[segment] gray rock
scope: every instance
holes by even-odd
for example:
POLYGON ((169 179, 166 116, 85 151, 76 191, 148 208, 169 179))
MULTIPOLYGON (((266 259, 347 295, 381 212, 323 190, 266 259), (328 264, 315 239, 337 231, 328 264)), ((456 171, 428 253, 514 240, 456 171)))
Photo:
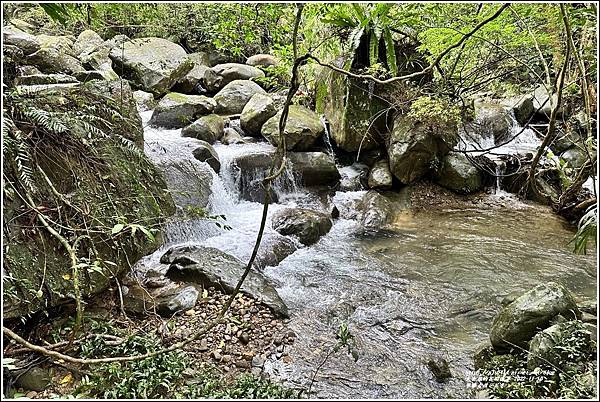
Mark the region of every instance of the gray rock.
POLYGON ((174 160, 166 159, 155 163, 157 167, 162 173, 169 189, 173 189, 172 196, 175 203, 185 214, 186 209, 199 207, 203 208, 208 205, 213 177, 212 168, 203 164, 194 161, 184 160, 174 160))
POLYGON ((474 367, 476 369, 483 369, 486 365, 496 353, 489 340, 481 343, 477 346, 475 350, 473 355, 474 367))
POLYGON ((552 319, 558 315, 571 319, 579 318, 581 316, 574 299, 570 292, 563 286, 554 282, 550 282, 535 287, 518 298, 500 311, 493 321, 490 333, 490 340, 495 349, 499 351, 511 349, 514 345, 525 348, 529 340, 534 336, 537 331, 547 327, 552 319))
POLYGON ((229 83, 236 80, 248 80, 265 76, 261 70, 255 67, 249 65, 233 63, 227 63, 223 64, 219 64, 207 70, 204 77, 206 88, 211 92, 215 92, 224 87, 229 83))
POLYGON ((103 45, 105 41, 95 32, 91 30, 83 30, 79 35, 73 46, 73 51, 77 57, 94 52, 97 48, 103 45))
POLYGON ((252 367, 256 367, 260 368, 263 367, 265 363, 265 359, 261 356, 259 355, 255 355, 252 359, 252 363, 251 361, 252 367))
POLYGON ((52 84, 73 83, 78 82, 77 78, 70 75, 64 74, 36 74, 32 75, 27 75, 21 76, 17 78, 17 85, 45 85, 52 84))
POLYGON ((332 226, 332 219, 326 214, 308 209, 294 208, 289 208, 277 212, 272 218, 272 227, 279 233, 283 235, 293 235, 298 237, 299 241, 305 245, 311 245, 317 242, 320 237, 328 233, 332 226))
POLYGON ((339 172, 336 166, 334 158, 330 155, 323 152, 290 152, 287 155, 295 176, 299 178, 300 182, 305 186, 309 187, 316 186, 334 186, 338 184, 341 177, 339 172))
POLYGON ((16 384, 26 390, 36 391, 39 392, 45 390, 49 384, 51 380, 48 370, 37 366, 35 366, 30 369, 24 372, 20 372, 16 384))
POLYGON ((105 76, 105 72, 94 70, 85 70, 87 71, 82 71, 74 73, 75 78, 79 81, 82 82, 87 82, 93 80, 105 80, 106 74, 105 76))
POLYGON ((192 69, 193 63, 189 60, 185 51, 182 47, 164 38, 145 38, 133 39, 122 43, 122 46, 115 46, 110 52, 109 56, 113 61, 117 71, 123 71, 126 78, 132 80, 141 89, 159 95, 166 93, 174 84, 192 69))
POLYGON ((279 60, 274 56, 267 54, 258 54, 250 57, 246 60, 246 64, 251 66, 262 67, 270 67, 279 65, 279 60))
POLYGON ((262 269, 266 267, 272 267, 276 266, 288 256, 294 253, 299 248, 296 242, 290 238, 273 232, 263 234, 263 239, 254 264, 257 269, 262 269))
POLYGON ((355 162, 350 166, 340 169, 341 180, 340 178, 340 191, 348 192, 349 191, 358 191, 362 190, 366 188, 365 184, 368 185, 369 167, 362 163, 355 162))
POLYGON ((447 360, 439 356, 430 356, 427 361, 427 366, 433 374, 436 381, 441 383, 446 381, 452 376, 449 367, 447 360))
MULTIPOLYGON (((307 151, 311 149, 317 140, 323 136, 325 130, 317 114, 309 109, 299 105, 290 105, 289 112, 284 132, 287 150, 303 151, 307 151)), ((279 146, 281 140, 279 132, 279 121, 281 117, 281 112, 278 113, 265 122, 261 130, 261 134, 274 146, 279 146)))
POLYGON ((126 35, 122 34, 118 34, 113 37, 105 41, 104 45, 109 48, 110 51, 117 49, 124 50, 124 43, 130 41, 128 40, 132 40, 126 35))
POLYGON ((118 80, 119 77, 112 67, 112 62, 109 56, 110 52, 110 48, 104 44, 89 53, 84 53, 78 57, 85 67, 102 72, 104 79, 109 80, 118 80))
POLYGON ((399 115, 395 120, 388 146, 389 163, 392 174, 404 184, 408 184, 423 177, 427 173, 455 146, 458 140, 457 128, 450 125, 433 129, 424 122, 417 121, 405 115, 399 115))
POLYGON ((534 111, 539 110, 537 114, 543 117, 549 117, 552 109, 552 105, 557 103, 558 97, 557 93, 550 96, 544 85, 539 85, 534 91, 532 95, 532 99, 534 111))
POLYGON ((578 339, 577 349, 571 352, 577 352, 583 354, 592 352, 591 334, 582 325, 580 329, 574 329, 573 323, 567 322, 554 325, 536 334, 531 340, 529 344, 529 352, 527 356, 527 366, 531 371, 537 367, 544 367, 549 368, 560 367, 561 359, 561 351, 555 348, 566 337, 578 339))
POLYGON ((4 45, 11 45, 21 49, 24 55, 30 55, 36 52, 41 48, 41 44, 36 36, 30 34, 15 28, 11 28, 3 27, 2 32, 4 45))
POLYGON ((193 63, 193 68, 184 76, 179 80, 174 88, 179 92, 188 94, 197 92, 196 89, 198 84, 204 84, 205 73, 210 68, 208 64, 209 61, 205 52, 198 52, 187 55, 188 59, 193 63))
POLYGON ((475 126, 477 131, 484 137, 493 138, 495 143, 499 143, 505 141, 510 137, 512 126, 512 120, 508 110, 503 106, 499 104, 489 103, 475 103, 475 126))
POLYGON ((200 292, 193 286, 182 284, 176 284, 168 279, 164 286, 147 289, 141 286, 132 279, 122 286, 123 302, 125 310, 134 314, 146 314, 155 312, 164 316, 169 317, 177 312, 186 311, 194 307, 197 301, 200 292))
POLYGON ((133 96, 136 102, 137 106, 140 111, 146 111, 154 109, 156 107, 157 103, 152 93, 147 92, 139 90, 133 92, 133 96))
POLYGON ((74 74, 85 70, 80 61, 59 46, 42 46, 39 50, 26 57, 26 62, 35 66, 45 73, 59 73, 74 74))
MULTIPOLYGON (((161 258, 161 263, 170 265, 166 275, 174 280, 200 284, 206 287, 213 286, 222 290, 227 293, 231 293, 245 270, 245 265, 236 258, 217 249, 203 246, 193 245, 189 246, 175 246, 169 249, 161 258)), ((275 289, 261 273, 251 268, 241 288, 241 292, 258 300, 271 309, 278 317, 288 317, 287 307, 275 289)))
POLYGON ((25 66, 21 66, 17 67, 17 75, 19 76, 38 75, 42 75, 41 71, 35 67, 34 66, 30 66, 24 65, 25 66))
POLYGON ((501 104, 513 112, 516 120, 521 126, 524 126, 535 111, 533 103, 533 96, 530 94, 526 94, 502 100, 501 104))
POLYGON ((209 114, 209 115, 201 117, 189 125, 182 129, 182 136, 196 138, 212 144, 223 137, 224 131, 224 120, 221 116, 214 114, 209 114))
POLYGON ((480 172, 469 160, 463 153, 450 153, 444 157, 441 168, 436 173, 436 182, 442 186, 460 194, 469 194, 481 190, 483 186, 483 179, 480 172))
POLYGON ((387 198, 375 191, 368 191, 356 207, 359 213, 359 220, 363 228, 370 231, 377 231, 384 228, 388 224, 389 224, 393 216, 392 203, 387 198))
POLYGON ((567 163, 569 167, 576 169, 580 168, 588 161, 588 156, 585 150, 579 147, 575 146, 566 150, 560 154, 560 158, 564 159, 567 163))
POLYGON ((210 98, 200 95, 188 95, 172 92, 163 97, 158 104, 151 117, 150 124, 154 126, 159 126, 167 128, 180 128, 189 124, 195 120, 200 116, 212 113, 215 107, 215 102, 210 98))
POLYGON ((244 143, 245 142, 240 134, 234 129, 230 127, 228 127, 224 129, 224 133, 222 139, 221 137, 221 142, 226 145, 237 144, 244 143))
POLYGON ((256 93, 267 94, 258 84, 248 80, 233 80, 223 87, 214 97, 216 104, 215 112, 221 114, 240 114, 246 105, 256 93))
POLYGON ((217 153, 214 149, 208 142, 204 141, 199 141, 199 146, 193 152, 193 157, 200 161, 208 163, 215 172, 219 174, 220 168, 220 163, 219 158, 217 153))
POLYGON ((272 97, 266 94, 258 93, 252 96, 241 112, 240 123, 241 127, 247 134, 255 136, 260 136, 261 132, 261 129, 265 122, 275 115, 277 111, 272 97))
POLYGON ((369 172, 368 179, 368 184, 369 188, 374 189, 390 189, 392 186, 393 178, 389 168, 388 160, 380 160, 373 165, 369 172))

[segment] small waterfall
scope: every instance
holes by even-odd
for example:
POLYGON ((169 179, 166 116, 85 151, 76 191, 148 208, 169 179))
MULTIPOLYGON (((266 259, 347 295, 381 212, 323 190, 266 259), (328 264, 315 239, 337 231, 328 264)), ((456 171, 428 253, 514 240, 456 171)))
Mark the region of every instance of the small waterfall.
POLYGON ((320 118, 320 121, 324 128, 324 132, 323 139, 326 149, 327 153, 335 158, 335 156, 333 148, 331 141, 331 137, 330 126, 329 122, 323 114, 320 118))

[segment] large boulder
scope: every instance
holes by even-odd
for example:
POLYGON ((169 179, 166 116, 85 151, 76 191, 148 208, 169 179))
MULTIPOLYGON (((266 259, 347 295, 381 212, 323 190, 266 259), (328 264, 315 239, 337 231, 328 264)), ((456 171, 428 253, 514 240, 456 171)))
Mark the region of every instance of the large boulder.
POLYGON ((74 74, 85 70, 82 64, 74 55, 72 47, 73 43, 69 38, 62 36, 55 36, 39 35, 37 38, 40 44, 40 49, 24 58, 27 63, 35 66, 45 73, 59 73, 74 74))
POLYGON ((22 31, 18 29, 14 28, 3 27, 2 32, 4 45, 10 45, 15 46, 23 51, 24 56, 30 55, 38 51, 41 46, 39 41, 37 37, 28 33, 22 31))
POLYGON ((246 64, 251 66, 260 67, 273 67, 279 65, 279 60, 275 56, 267 54, 258 54, 250 57, 246 60, 246 64))
POLYGON ((455 192, 463 194, 469 194, 481 190, 483 186, 483 180, 481 172, 477 169, 465 155, 461 153, 451 153, 444 157, 441 168, 436 173, 435 177, 438 184, 455 192))
POLYGON ((80 33, 75 42, 73 46, 73 50, 76 56, 80 57, 85 54, 90 54, 100 46, 104 45, 104 40, 95 32, 91 30, 85 30, 80 33))
POLYGON ((383 195, 375 191, 371 190, 364 195, 357 205, 356 208, 358 212, 358 218, 362 228, 368 231, 378 231, 385 228, 391 221, 393 217, 393 204, 383 195))
POLYGON ((535 111, 533 101, 533 97, 531 94, 527 94, 505 99, 500 103, 504 106, 513 112, 516 120, 523 127, 528 121, 535 111))
MULTIPOLYGON (((305 151, 310 150, 318 139, 322 137, 325 131, 324 127, 317 114, 309 109, 299 105, 290 105, 288 116, 284 131, 286 146, 286 150, 305 151)), ((281 112, 279 112, 264 123, 261 130, 261 134, 274 146, 279 146, 281 140, 279 130, 279 123, 281 116, 281 112)))
POLYGON ((188 95, 172 92, 164 96, 160 101, 153 113, 150 121, 150 125, 168 128, 180 128, 186 126, 195 120, 200 116, 212 113, 215 107, 215 100, 201 95, 188 95))
POLYGON ((221 114, 229 115, 232 114, 240 114, 246 105, 254 95, 258 93, 262 94, 266 94, 265 90, 255 83, 248 80, 234 80, 225 85, 214 97, 216 104, 215 112, 221 114))
POLYGON ((140 111, 147 111, 151 110, 155 108, 157 104, 153 94, 145 91, 138 90, 133 92, 133 96, 140 111))
POLYGON ((115 46, 110 52, 110 57, 113 61, 117 71, 123 71, 125 78, 130 79, 141 89, 159 95, 166 93, 175 83, 192 69, 193 64, 182 47, 165 39, 151 37, 130 40, 122 43, 122 46, 115 46))
POLYGON ((205 141, 210 144, 212 144, 221 139, 224 133, 224 120, 221 116, 214 114, 211 114, 201 117, 189 125, 183 128, 181 135, 184 137, 190 137, 205 141))
POLYGON ((245 133, 252 136, 260 136, 263 124, 277 113, 275 103, 272 97, 263 93, 255 93, 244 107, 241 113, 240 120, 240 124, 245 133))
POLYGON ((517 347, 526 348, 527 344, 538 331, 548 327, 552 319, 559 315, 567 319, 581 318, 581 314, 571 293, 563 286, 553 281, 537 286, 521 296, 500 311, 493 321, 490 333, 490 340, 495 349, 501 351, 517 347))
MULTIPOLYGON (((227 293, 231 293, 235 288, 246 267, 240 260, 215 248, 194 245, 190 246, 176 246, 169 249, 161 258, 161 263, 170 265, 166 276, 173 280, 199 284, 206 287, 213 286, 227 293)), ((281 317, 288 317, 287 307, 275 289, 264 275, 252 268, 249 272, 242 286, 240 291, 258 300, 273 310, 275 314, 281 317)))
POLYGON ((176 91, 184 93, 196 93, 199 85, 203 85, 206 71, 210 68, 208 65, 209 61, 205 52, 196 52, 188 55, 188 59, 193 63, 193 68, 184 76, 179 80, 174 88, 176 91))
POLYGON ((393 182, 393 178, 389 168, 389 164, 388 160, 380 160, 373 165, 369 172, 368 179, 368 185, 370 189, 391 189, 393 182))
POLYGON ((328 214, 307 209, 299 208, 289 208, 276 212, 272 218, 272 227, 279 233, 283 235, 292 235, 297 236, 300 242, 305 245, 311 245, 317 242, 320 237, 328 233, 332 226, 332 221, 328 214))
POLYGON ((110 52, 110 48, 106 45, 102 45, 88 53, 84 53, 79 56, 80 61, 83 63, 84 67, 90 68, 94 70, 102 72, 103 78, 107 80, 116 80, 120 78, 113 69, 112 66, 112 62, 109 56, 110 52))
POLYGON ((35 74, 31 75, 25 75, 17 77, 16 84, 19 85, 48 85, 57 84, 74 83, 79 81, 76 78, 70 75, 64 74, 35 74))
POLYGON ((475 118, 474 125, 479 134, 485 138, 493 138, 496 144, 507 140, 510 136, 513 123, 508 109, 500 104, 480 102, 475 104, 475 118))
POLYGON ((219 64, 206 71, 205 76, 205 84, 207 89, 211 92, 215 92, 224 87, 229 83, 236 80, 250 80, 254 78, 259 78, 265 76, 264 72, 257 68, 249 65, 233 63, 226 63, 224 64, 219 64))
POLYGON ((338 184, 341 177, 335 163, 334 157, 323 152, 289 152, 287 156, 294 174, 305 187, 318 186, 334 186, 338 184))
POLYGON ((534 91, 532 95, 532 99, 534 111, 536 111, 538 116, 547 118, 551 115, 552 106, 555 105, 558 100, 558 94, 555 93, 551 95, 547 90, 545 85, 541 84, 534 91))
POLYGON ((437 165, 439 165, 443 157, 453 149, 457 142, 458 138, 456 126, 450 124, 441 127, 437 126, 433 127, 426 122, 414 119, 407 115, 400 115, 395 118, 392 132, 388 145, 389 164, 392 174, 404 184, 408 184, 421 178, 437 165))
POLYGON ((192 151, 194 158, 202 162, 206 162, 217 174, 220 170, 220 163, 219 158, 217 153, 214 149, 211 144, 205 141, 199 141, 197 148, 192 151))
POLYGON ((175 160, 171 158, 166 158, 159 161, 155 161, 155 164, 162 174, 168 186, 172 191, 172 196, 175 203, 178 208, 178 213, 182 216, 187 216, 187 213, 190 208, 205 208, 209 202, 213 177, 212 168, 195 160, 175 160))

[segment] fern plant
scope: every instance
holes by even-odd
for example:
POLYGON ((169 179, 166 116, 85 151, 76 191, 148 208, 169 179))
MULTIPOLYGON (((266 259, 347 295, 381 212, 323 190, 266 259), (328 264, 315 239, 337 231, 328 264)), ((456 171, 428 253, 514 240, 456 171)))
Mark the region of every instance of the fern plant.
POLYGON ((574 247, 574 253, 579 254, 586 254, 587 250, 587 245, 590 239, 595 239, 597 231, 597 205, 592 205, 581 218, 578 225, 578 230, 571 241, 574 247))

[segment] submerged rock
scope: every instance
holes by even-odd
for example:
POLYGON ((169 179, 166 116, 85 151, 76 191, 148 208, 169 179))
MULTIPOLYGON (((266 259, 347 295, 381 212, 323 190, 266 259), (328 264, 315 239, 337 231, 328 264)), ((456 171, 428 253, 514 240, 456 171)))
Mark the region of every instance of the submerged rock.
MULTIPOLYGON (((161 263, 170 265, 166 276, 173 280, 199 284, 206 287, 213 286, 227 293, 231 293, 235 288, 246 267, 240 260, 215 248, 194 245, 190 246, 176 246, 169 249, 161 258, 161 263)), ((241 292, 258 300, 273 310, 274 314, 281 317, 288 317, 287 307, 275 289, 269 282, 264 275, 252 268, 241 288, 241 292)))
POLYGON ((549 282, 538 286, 527 292, 502 309, 494 319, 490 333, 490 340, 495 349, 501 351, 510 349, 515 345, 526 349, 529 340, 535 335, 537 331, 545 329, 556 316, 561 315, 568 319, 575 319, 582 316, 572 295, 564 286, 554 282, 549 282))
POLYGON ((368 184, 369 188, 374 189, 390 189, 392 186, 393 178, 389 168, 388 160, 380 160, 373 165, 369 172, 368 179, 368 184))
POLYGON ((246 105, 254 95, 258 93, 262 94, 266 94, 265 90, 255 83, 247 80, 234 80, 225 85, 213 98, 216 103, 215 112, 221 114, 240 114, 246 105))
POLYGON ((427 367, 429 368, 437 382, 444 382, 452 376, 449 367, 447 360, 442 357, 438 356, 430 356, 427 361, 427 367))
POLYGON ((265 122, 275 115, 277 111, 272 97, 266 94, 260 93, 256 93, 252 97, 244 107, 241 113, 240 122, 241 127, 247 134, 255 136, 260 136, 261 132, 261 129, 265 122))
POLYGON ((250 65, 231 63, 226 63, 224 64, 219 64, 206 71, 205 76, 205 82, 207 89, 211 92, 216 92, 231 82, 237 80, 250 80, 254 78, 264 77, 265 75, 261 70, 250 65))
POLYGON ((224 133, 224 120, 221 116, 214 114, 208 114, 210 115, 202 116, 191 124, 183 128, 181 135, 184 137, 190 137, 205 141, 211 144, 215 143, 217 140, 221 139, 224 133))
POLYGON ((168 128, 181 128, 191 123, 200 116, 211 113, 214 109, 216 104, 213 99, 200 95, 188 95, 172 92, 162 98, 154 111, 150 120, 150 125, 168 128))
POLYGON ((436 173, 436 182, 442 186, 455 192, 463 194, 469 194, 481 190, 483 186, 483 180, 480 172, 463 153, 451 153, 444 157, 441 168, 436 173))
MULTIPOLYGON (((323 136, 325 130, 317 114, 309 109, 299 105, 290 105, 288 116, 284 132, 287 150, 303 151, 307 151, 311 149, 317 140, 323 136)), ((261 130, 261 134, 274 146, 279 146, 281 139, 279 133, 279 123, 281 116, 281 112, 278 113, 265 122, 261 130)))
POLYGON ((174 84, 192 69, 193 63, 189 60, 185 51, 181 46, 162 38, 150 37, 134 39, 122 42, 121 46, 117 45, 110 52, 110 57, 115 64, 117 71, 123 71, 126 78, 132 81, 143 90, 159 95, 166 93, 174 84))
POLYGON ((208 142, 200 140, 197 148, 192 151, 194 158, 202 162, 207 162, 215 172, 219 173, 221 167, 218 155, 214 149, 208 142))
POLYGON ((296 208, 289 208, 277 212, 272 218, 272 227, 278 232, 283 235, 292 235, 297 236, 300 242, 305 245, 311 245, 317 242, 320 237, 328 233, 332 226, 332 219, 326 214, 308 209, 296 208))

